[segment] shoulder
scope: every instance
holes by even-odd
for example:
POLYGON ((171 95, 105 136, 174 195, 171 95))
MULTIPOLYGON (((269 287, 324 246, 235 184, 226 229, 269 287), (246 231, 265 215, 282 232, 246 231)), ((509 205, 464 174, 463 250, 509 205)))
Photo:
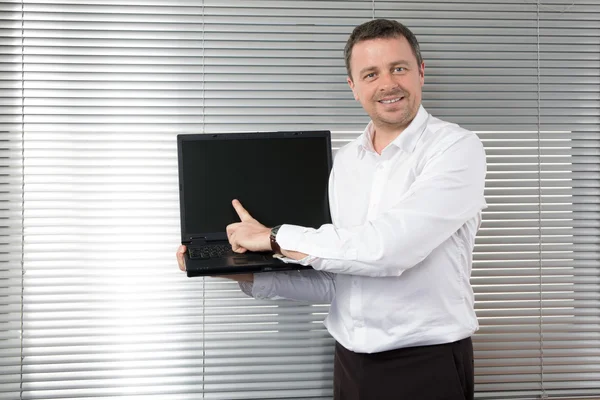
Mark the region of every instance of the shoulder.
POLYGON ((365 133, 364 133, 359 136, 353 140, 343 146, 336 151, 334 155, 334 164, 342 162, 351 162, 356 159, 363 142, 365 133))
POLYGON ((432 116, 431 116, 424 133, 416 146, 423 155, 433 156, 444 152, 451 148, 461 147, 465 152, 484 152, 483 145, 480 139, 475 133, 460 126, 454 123, 448 122, 432 116))

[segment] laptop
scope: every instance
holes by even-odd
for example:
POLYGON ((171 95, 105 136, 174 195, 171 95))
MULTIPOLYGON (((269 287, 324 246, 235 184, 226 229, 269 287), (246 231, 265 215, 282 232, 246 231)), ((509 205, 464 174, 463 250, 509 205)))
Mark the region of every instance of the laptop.
POLYGON ((177 135, 181 229, 181 243, 187 246, 185 258, 188 277, 290 270, 310 268, 296 264, 288 264, 275 257, 271 252, 248 252, 241 254, 232 252, 226 233, 226 225, 240 221, 231 204, 233 199, 238 199, 253 217, 269 228, 284 223, 316 228, 331 222, 327 190, 332 163, 330 131, 287 131, 277 132, 203 134, 181 134, 177 135))

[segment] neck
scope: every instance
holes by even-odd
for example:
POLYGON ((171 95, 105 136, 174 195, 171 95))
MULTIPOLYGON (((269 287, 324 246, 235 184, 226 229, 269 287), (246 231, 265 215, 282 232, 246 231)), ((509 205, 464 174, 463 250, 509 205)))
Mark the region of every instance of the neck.
POLYGON ((373 128, 373 135, 372 142, 374 150, 379 154, 393 141, 411 124, 418 114, 418 108, 411 116, 407 116, 402 122, 394 123, 387 123, 381 119, 376 118, 372 118, 373 128))
POLYGON ((379 154, 394 140, 405 130, 408 125, 400 127, 384 126, 378 126, 374 124, 373 129, 373 146, 375 151, 379 154))

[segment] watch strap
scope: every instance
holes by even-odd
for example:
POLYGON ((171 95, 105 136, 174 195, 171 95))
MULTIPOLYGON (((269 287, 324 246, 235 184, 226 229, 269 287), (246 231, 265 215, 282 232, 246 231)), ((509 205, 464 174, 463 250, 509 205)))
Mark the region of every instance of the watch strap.
POLYGON ((270 234, 270 242, 271 250, 276 254, 282 254, 280 245, 277 243, 276 239, 277 233, 281 225, 279 225, 272 228, 270 234))

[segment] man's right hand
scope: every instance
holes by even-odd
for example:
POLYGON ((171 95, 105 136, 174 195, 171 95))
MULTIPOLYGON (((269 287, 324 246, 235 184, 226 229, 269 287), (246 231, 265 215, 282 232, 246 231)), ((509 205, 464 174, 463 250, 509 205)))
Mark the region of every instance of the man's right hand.
MULTIPOLYGON (((254 282, 254 274, 250 273, 246 274, 223 275, 215 276, 216 277, 224 278, 240 282, 254 282)), ((184 256, 187 249, 185 245, 180 245, 176 253, 176 257, 179 267, 180 271, 186 271, 185 260, 184 256)))

